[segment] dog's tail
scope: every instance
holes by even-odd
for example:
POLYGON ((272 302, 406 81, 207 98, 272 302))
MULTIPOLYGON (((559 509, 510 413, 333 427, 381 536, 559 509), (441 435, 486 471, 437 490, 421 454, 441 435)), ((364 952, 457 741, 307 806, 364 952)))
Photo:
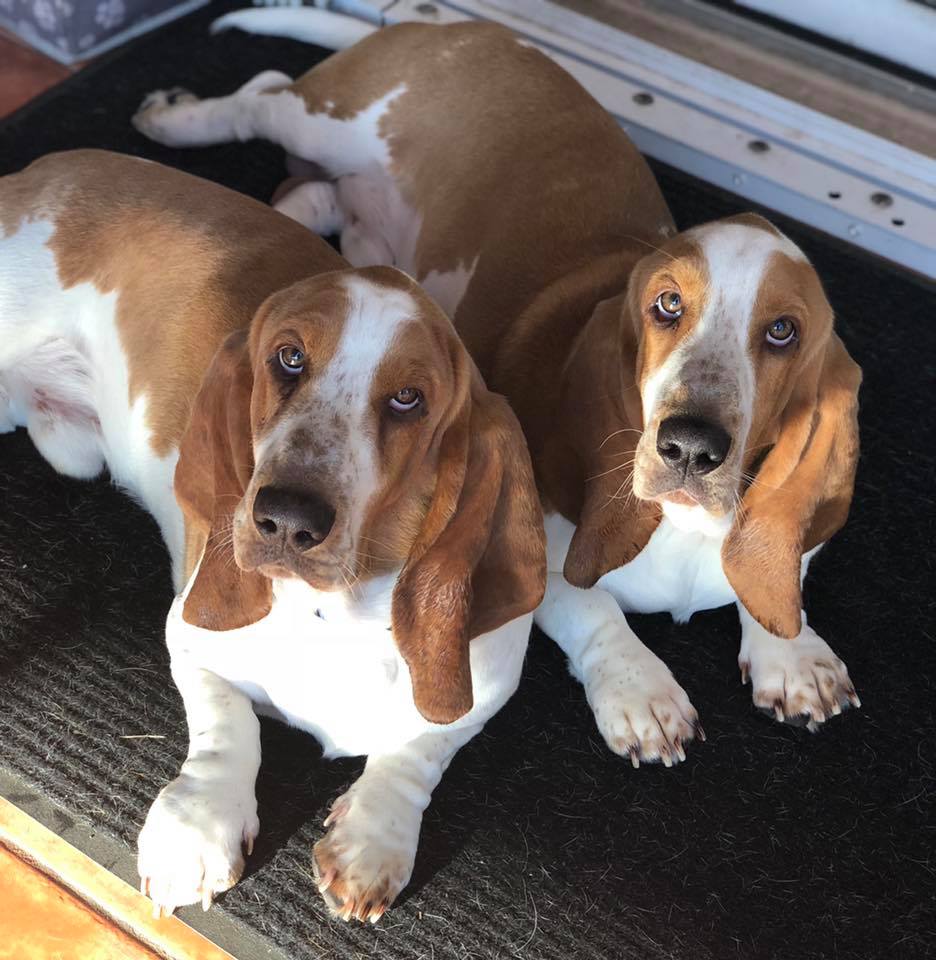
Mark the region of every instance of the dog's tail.
POLYGON ((379 29, 379 24, 366 22, 358 18, 311 7, 269 7, 243 9, 226 14, 214 21, 211 26, 211 32, 216 33, 232 28, 237 28, 249 33, 285 37, 310 43, 330 49, 343 50, 379 29))

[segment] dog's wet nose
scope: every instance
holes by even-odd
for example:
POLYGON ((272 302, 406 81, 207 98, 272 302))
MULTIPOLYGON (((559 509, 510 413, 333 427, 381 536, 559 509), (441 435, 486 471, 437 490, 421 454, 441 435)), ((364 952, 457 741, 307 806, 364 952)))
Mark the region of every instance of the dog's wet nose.
POLYGON ((662 421, 657 432, 657 453, 668 465, 682 472, 684 476, 702 476, 713 471, 725 461, 731 445, 731 436, 718 424, 695 416, 673 416, 662 421))
POLYGON ((335 509, 317 494, 307 491, 299 491, 272 486, 264 486, 258 492, 253 505, 253 518, 257 530, 263 539, 271 541, 280 539, 289 547, 298 552, 304 552, 317 546, 325 540, 332 528, 335 518, 335 509))

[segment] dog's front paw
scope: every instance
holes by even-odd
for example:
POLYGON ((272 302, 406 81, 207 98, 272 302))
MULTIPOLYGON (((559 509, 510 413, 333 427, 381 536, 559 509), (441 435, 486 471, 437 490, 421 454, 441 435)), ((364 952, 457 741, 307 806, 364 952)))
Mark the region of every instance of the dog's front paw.
POLYGON ((641 761, 661 761, 668 767, 685 759, 684 746, 696 737, 700 740, 706 739, 697 714, 686 694, 663 662, 647 649, 625 661, 621 660, 611 665, 595 665, 585 681, 586 692, 599 729, 609 747, 621 756, 629 756, 634 767, 638 767, 641 761))
POLYGON ((172 913, 176 907, 199 902, 206 911, 214 896, 232 887, 242 875, 246 854, 250 854, 259 829, 255 798, 251 792, 244 793, 226 782, 199 784, 183 775, 164 788, 150 809, 138 840, 138 869, 141 879, 141 891, 152 898, 155 916, 172 913))
POLYGON ((811 731, 817 730, 819 725, 850 706, 860 707, 860 702, 845 665, 832 650, 807 624, 794 641, 776 637, 761 629, 754 628, 743 635, 739 664, 743 682, 752 681, 754 705, 771 714, 779 721, 804 722, 811 731))
POLYGON ((377 796, 353 787, 336 801, 325 823, 328 831, 313 849, 313 868, 318 888, 331 912, 343 920, 354 919, 376 923, 407 884, 411 875, 418 841, 421 812, 395 793, 377 796))
POLYGON ((132 125, 142 134, 150 139, 167 146, 177 146, 185 144, 177 136, 177 129, 182 119, 178 107, 198 102, 199 98, 186 89, 177 87, 167 90, 157 90, 147 95, 131 119, 132 125))

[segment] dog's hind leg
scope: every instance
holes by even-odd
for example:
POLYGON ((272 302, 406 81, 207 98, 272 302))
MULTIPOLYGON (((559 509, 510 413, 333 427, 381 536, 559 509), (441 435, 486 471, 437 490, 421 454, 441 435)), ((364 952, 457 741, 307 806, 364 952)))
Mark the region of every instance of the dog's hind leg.
POLYGON ((260 73, 230 96, 202 99, 182 88, 154 91, 146 97, 131 120, 135 128, 150 139, 170 147, 186 147, 205 146, 238 140, 245 141, 258 136, 276 140, 276 135, 271 136, 264 119, 268 112, 276 113, 275 94, 291 85, 292 79, 282 72, 270 70, 260 73))
POLYGON ((6 357, 0 373, 0 432, 7 432, 24 425, 37 450, 59 473, 78 479, 90 479, 100 474, 105 465, 100 424, 93 399, 93 377, 87 360, 64 338, 53 337, 40 339, 19 329, 23 350, 17 355, 6 357))

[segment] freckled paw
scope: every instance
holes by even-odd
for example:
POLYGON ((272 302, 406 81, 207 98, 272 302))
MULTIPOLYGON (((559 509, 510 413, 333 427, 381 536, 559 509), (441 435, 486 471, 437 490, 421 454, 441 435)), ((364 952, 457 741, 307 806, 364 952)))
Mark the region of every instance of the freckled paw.
POLYGON ((748 645, 752 648, 743 652, 741 664, 742 676, 749 674, 753 690, 752 698, 755 706, 778 721, 797 726, 805 726, 814 733, 822 724, 850 707, 860 707, 860 702, 845 665, 817 635, 807 628, 802 636, 793 641, 770 637, 748 645))
POLYGON ((706 740, 698 716, 688 697, 661 661, 655 660, 625 674, 603 673, 598 681, 585 684, 598 727, 610 749, 623 757, 628 757, 635 768, 642 762, 661 762, 668 768, 686 759, 685 747, 694 739, 706 740))
POLYGON ((394 828, 382 823, 379 815, 368 817, 347 794, 335 803, 327 820, 328 832, 313 848, 313 872, 317 886, 330 912, 339 919, 376 923, 410 880, 418 836, 418 817, 414 826, 406 827, 407 816, 393 819, 394 828))
POLYGON ((194 790, 182 781, 173 781, 160 795, 151 807, 138 840, 138 871, 141 879, 140 890, 153 900, 154 916, 169 915, 179 906, 197 903, 207 910, 216 895, 230 888, 239 880, 259 829, 253 797, 244 797, 238 802, 228 790, 220 789, 216 791, 194 790))

